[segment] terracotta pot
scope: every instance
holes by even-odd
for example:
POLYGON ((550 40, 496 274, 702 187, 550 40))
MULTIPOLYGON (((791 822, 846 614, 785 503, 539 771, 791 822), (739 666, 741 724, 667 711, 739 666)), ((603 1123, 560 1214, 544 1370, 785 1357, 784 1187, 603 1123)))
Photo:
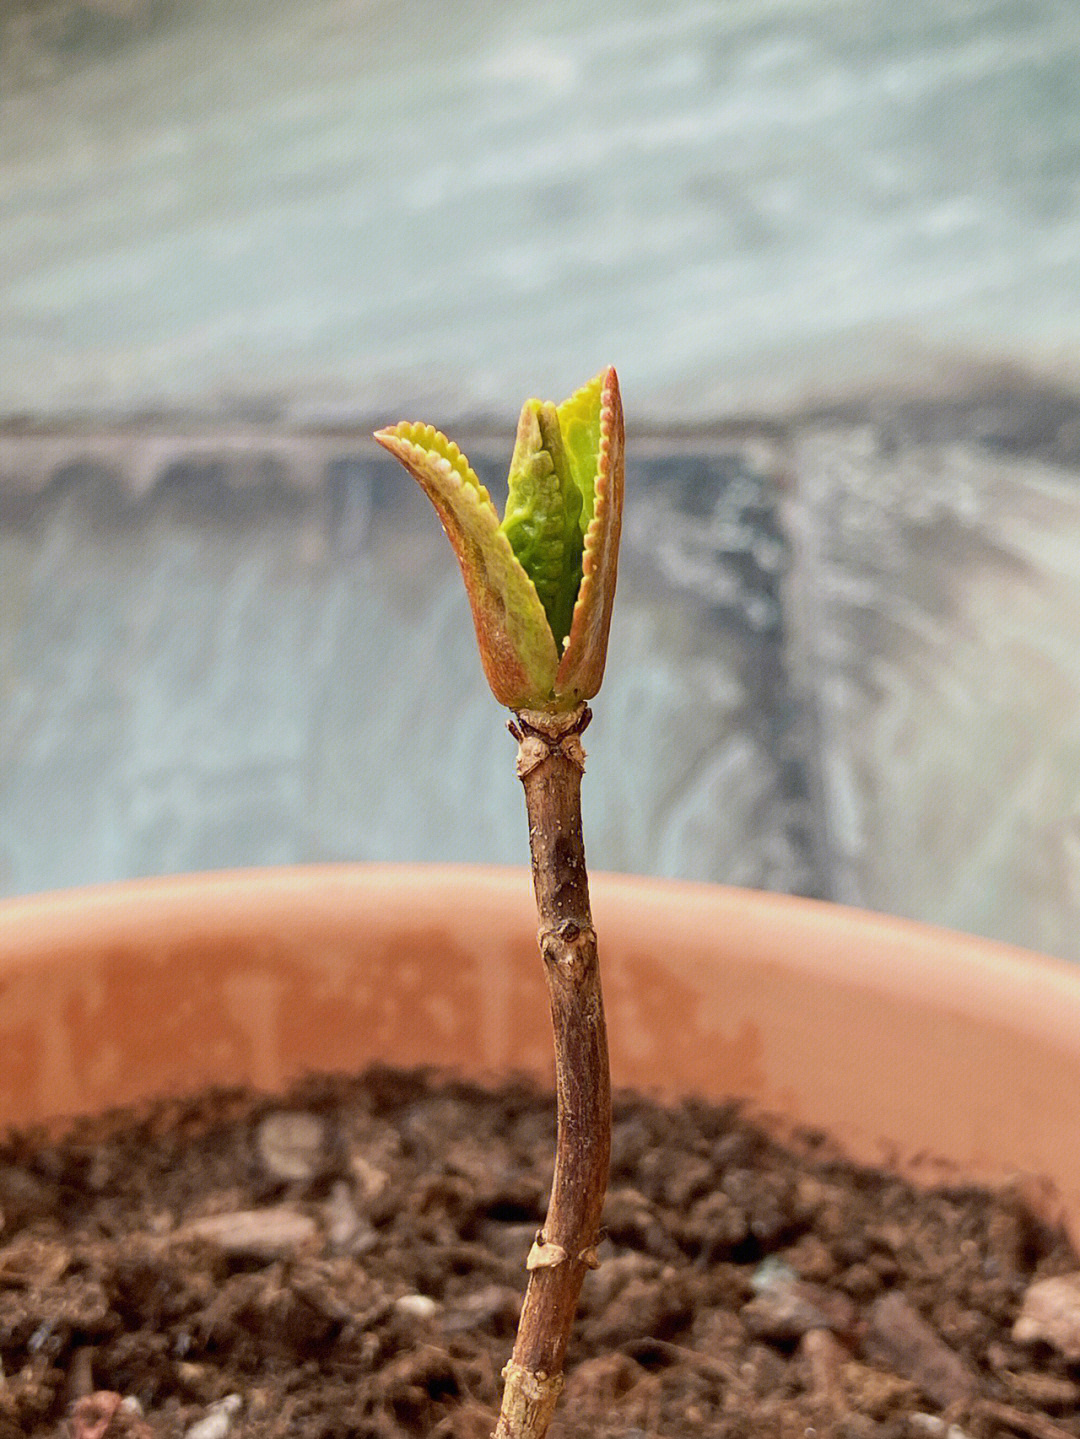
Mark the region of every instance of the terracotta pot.
MULTIPOLYGON (((550 1040, 527 872, 439 867, 357 866, 261 871, 144 881, 10 901, 0 907, 0 1126, 49 1120, 215 1083, 278 1087, 308 1071, 356 1070, 372 1061, 438 1065, 480 1077, 517 1070, 550 1075, 550 1040)), ((615 1081, 668 1095, 739 1096, 781 1121, 825 1129, 858 1159, 891 1162, 922 1177, 1000 1181, 1010 1175, 1036 1176, 1054 1188, 1075 1240, 1080 1237, 1080 969, 1003 946, 840 907, 718 887, 599 875, 594 885, 615 1081)))

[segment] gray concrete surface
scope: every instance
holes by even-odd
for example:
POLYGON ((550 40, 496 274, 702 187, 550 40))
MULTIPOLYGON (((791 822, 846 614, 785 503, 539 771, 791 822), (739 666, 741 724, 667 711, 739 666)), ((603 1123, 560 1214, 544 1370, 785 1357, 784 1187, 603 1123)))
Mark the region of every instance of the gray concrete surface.
MULTIPOLYGON (((1080 885, 1080 400, 1006 380, 952 405, 891 402, 718 431, 708 443, 639 438, 631 447, 624 560, 607 678, 591 733, 585 821, 594 866, 719 880, 832 897, 1010 939, 1080 960, 1074 917, 1080 885)), ((14 892, 174 870, 321 859, 526 861, 525 838, 509 739, 480 673, 459 576, 427 501, 364 437, 249 430, 187 436, 179 432, 7 433, 0 463, 0 889, 14 892)), ((474 437, 468 446, 497 492, 508 446, 474 437)))
MULTIPOLYGON (((307 859, 446 859, 523 862, 527 856, 510 740, 480 672, 460 578, 426 499, 366 446, 339 442, 316 484, 285 468, 276 483, 250 478, 252 467, 183 457, 182 441, 149 492, 137 493, 129 473, 76 454, 36 493, 31 486, 34 453, 56 457, 48 446, 8 446, 27 460, 17 483, 0 477, 0 575, 0 887, 27 890, 140 873, 307 859)), ((636 462, 610 674, 590 739, 589 823, 594 862, 610 867, 804 888, 808 883, 802 799, 780 762, 772 689, 782 681, 779 587, 784 551, 764 492, 773 455, 728 445, 713 455, 636 462)))
POLYGON ((1080 8, 1071 0, 740 0, 675 5, 643 0, 583 6, 571 0, 446 4, 433 0, 21 0, 0 36, 0 414, 119 416, 146 409, 367 418, 433 405, 448 422, 473 413, 501 421, 534 388, 561 394, 606 363, 619 363, 631 413, 647 424, 784 410, 873 381, 944 385, 972 359, 1004 358, 1075 381, 1080 343, 1080 8))

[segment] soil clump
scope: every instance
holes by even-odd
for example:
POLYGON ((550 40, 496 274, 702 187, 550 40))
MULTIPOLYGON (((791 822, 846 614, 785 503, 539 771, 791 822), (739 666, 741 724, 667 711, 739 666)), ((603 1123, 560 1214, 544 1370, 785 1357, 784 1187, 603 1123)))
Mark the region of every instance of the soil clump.
MULTIPOLYGON (((285 1098, 224 1091, 81 1122, 58 1143, 36 1133, 9 1135, 0 1151, 0 1439, 72 1435, 77 1439, 401 1439, 487 1439, 497 1415, 501 1367, 510 1353, 525 1279, 524 1260, 543 1216, 553 1152, 553 1098, 521 1081, 490 1091, 434 1075, 376 1070, 362 1077, 309 1080, 285 1098)), ((1080 1439, 1080 1266, 1049 1211, 1032 1207, 1022 1184, 993 1193, 962 1187, 920 1192, 893 1176, 850 1166, 812 1135, 784 1147, 730 1107, 689 1101, 673 1108, 625 1095, 616 1100, 612 1173, 599 1270, 587 1279, 552 1438, 851 1439, 1080 1439)))

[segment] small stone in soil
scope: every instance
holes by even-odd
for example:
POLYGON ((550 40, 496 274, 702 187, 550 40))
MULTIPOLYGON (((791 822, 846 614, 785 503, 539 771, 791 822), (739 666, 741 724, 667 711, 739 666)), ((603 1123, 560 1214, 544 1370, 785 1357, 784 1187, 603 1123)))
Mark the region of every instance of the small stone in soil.
POLYGON ((1040 1341, 1049 1345, 1071 1363, 1080 1362, 1080 1272, 1039 1280, 1031 1285, 1026 1292, 1020 1313, 1012 1332, 1014 1340, 1021 1343, 1040 1341))
POLYGON ((866 1349, 872 1357, 885 1362, 898 1374, 912 1381, 936 1404, 943 1408, 970 1402, 977 1389, 975 1378, 957 1354, 953 1352, 914 1308, 899 1293, 891 1292, 875 1301, 871 1307, 866 1349))
POLYGON ((400 1296, 394 1303, 394 1308, 398 1313, 414 1319, 425 1320, 431 1319, 437 1313, 439 1306, 437 1302, 429 1296, 417 1293, 400 1296))
POLYGON ((521 1293, 505 1285, 489 1284, 461 1299, 443 1318, 441 1327, 445 1333, 462 1333, 478 1330, 488 1330, 512 1338, 517 1326, 521 1305, 521 1293))
POLYGON ((286 1206, 274 1206, 266 1209, 237 1211, 190 1220, 173 1235, 175 1241, 193 1240, 204 1242, 233 1258, 268 1262, 288 1255, 315 1240, 319 1233, 318 1224, 308 1216, 286 1206))
POLYGON ((357 1210, 353 1200, 352 1187, 347 1181, 339 1180, 332 1185, 330 1193, 323 1207, 328 1242, 334 1252, 359 1257, 372 1249, 379 1240, 374 1228, 357 1210))
POLYGON ((319 1115, 301 1111, 278 1111, 265 1116, 258 1125, 255 1137, 255 1147, 264 1169, 271 1178, 283 1181, 309 1181, 325 1169, 327 1146, 327 1124, 319 1115))
POLYGON ((233 1425, 234 1420, 241 1410, 243 1402, 240 1395, 233 1393, 211 1405, 205 1417, 197 1421, 186 1430, 185 1439, 226 1439, 233 1425))
POLYGON ((742 1307, 741 1317, 749 1332, 757 1337, 783 1342, 798 1340, 810 1330, 829 1329, 843 1333, 851 1329, 855 1321, 855 1306, 847 1296, 802 1280, 784 1263, 766 1261, 757 1270, 751 1280, 756 1296, 742 1307))
POLYGON ((940 1417, 919 1411, 909 1415, 909 1425, 915 1435, 925 1436, 929 1439, 969 1439, 967 1433, 959 1426, 940 1417))

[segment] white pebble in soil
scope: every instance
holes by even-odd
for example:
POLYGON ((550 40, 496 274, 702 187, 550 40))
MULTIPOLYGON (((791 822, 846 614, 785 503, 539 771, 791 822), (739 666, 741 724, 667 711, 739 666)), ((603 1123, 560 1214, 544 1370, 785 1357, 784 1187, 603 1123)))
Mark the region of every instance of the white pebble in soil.
POLYGON ((436 1313, 439 1307, 436 1301, 429 1296, 421 1294, 407 1294, 397 1299, 394 1304, 395 1310, 399 1313, 413 1318, 425 1320, 432 1318, 436 1313))
POLYGON ((1020 1343, 1044 1342, 1056 1350, 1070 1363, 1080 1362, 1080 1271, 1035 1282, 1028 1289, 1013 1330, 1013 1338, 1020 1343))
POLYGON ((185 1433, 185 1439, 227 1439, 234 1422, 242 1407, 242 1400, 240 1395, 233 1393, 210 1406, 206 1415, 188 1428, 185 1433))
POLYGON ((208 1216, 189 1221, 171 1236, 177 1242, 195 1240, 205 1243, 232 1257, 268 1262, 284 1257, 314 1242, 319 1237, 319 1226, 307 1215, 283 1205, 259 1210, 248 1210, 208 1216))
POLYGON ((264 1169, 271 1178, 286 1181, 307 1181, 317 1176, 324 1169, 327 1147, 327 1125, 320 1116, 305 1111, 276 1111, 266 1116, 258 1125, 255 1139, 256 1149, 264 1169))

